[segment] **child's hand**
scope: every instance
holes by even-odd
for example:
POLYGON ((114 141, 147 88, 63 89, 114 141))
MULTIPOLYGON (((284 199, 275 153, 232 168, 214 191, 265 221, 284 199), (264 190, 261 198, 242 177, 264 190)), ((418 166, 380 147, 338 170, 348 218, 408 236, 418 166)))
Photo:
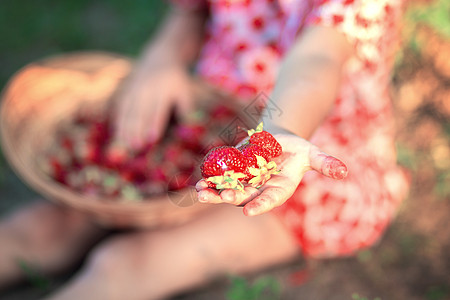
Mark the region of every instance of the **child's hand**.
POLYGON ((158 57, 149 62, 148 61, 132 74, 124 86, 116 105, 115 117, 116 125, 116 139, 128 146, 135 149, 140 147, 147 142, 154 142, 160 138, 167 124, 171 110, 174 106, 179 115, 186 115, 191 111, 192 97, 189 74, 185 66, 179 63, 171 61, 163 57, 158 57))
POLYGON ((203 203, 228 203, 236 205, 244 205, 244 214, 250 216, 259 215, 281 205, 285 202, 292 196, 303 177, 306 171, 311 170, 317 171, 328 177, 336 179, 342 179, 346 177, 347 173, 347 168, 341 161, 322 152, 315 146, 309 142, 293 134, 278 134, 274 136, 281 145, 283 149, 283 154, 275 159, 275 161, 281 171, 278 175, 273 175, 263 186, 258 189, 249 186, 245 187, 244 192, 230 189, 224 190, 219 194, 217 190, 208 188, 205 180, 200 180, 196 186, 199 201, 203 203))

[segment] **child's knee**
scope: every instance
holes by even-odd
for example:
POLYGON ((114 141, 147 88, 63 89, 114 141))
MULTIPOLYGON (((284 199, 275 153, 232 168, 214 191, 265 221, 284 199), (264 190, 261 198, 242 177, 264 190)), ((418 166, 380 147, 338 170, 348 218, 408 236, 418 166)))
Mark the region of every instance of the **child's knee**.
POLYGON ((124 236, 106 241, 102 243, 90 253, 87 263, 88 263, 88 269, 102 274, 107 277, 114 276, 120 276, 120 274, 128 274, 137 268, 139 268, 140 262, 144 259, 143 255, 144 251, 142 243, 139 239, 135 239, 132 235, 128 236, 124 236))
POLYGON ((89 255, 87 262, 87 269, 96 273, 107 274, 112 275, 117 267, 117 265, 121 260, 120 258, 124 253, 120 246, 117 246, 116 243, 107 241, 94 249, 89 255))

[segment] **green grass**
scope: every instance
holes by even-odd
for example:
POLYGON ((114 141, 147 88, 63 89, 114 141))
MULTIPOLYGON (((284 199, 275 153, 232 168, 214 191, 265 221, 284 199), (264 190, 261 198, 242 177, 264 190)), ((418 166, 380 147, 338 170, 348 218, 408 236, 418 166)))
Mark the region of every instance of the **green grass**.
POLYGON ((433 29, 433 31, 445 38, 450 39, 450 1, 446 0, 434 0, 433 2, 425 4, 412 4, 403 16, 404 24, 404 29, 407 35, 406 39, 407 39, 406 47, 418 53, 420 53, 422 46, 416 36, 419 26, 427 26, 433 29))
POLYGON ((32 266, 28 263, 20 259, 17 263, 23 274, 29 283, 35 287, 41 290, 46 292, 50 289, 51 283, 49 279, 41 274, 36 268, 32 266))
POLYGON ((425 24, 433 28, 437 32, 442 35, 446 38, 450 38, 450 1, 446 0, 436 0, 432 2, 425 5, 424 4, 411 7, 405 14, 405 19, 408 23, 413 24, 425 24))
POLYGON ((280 284, 275 278, 266 276, 267 277, 261 277, 257 279, 251 284, 246 278, 237 276, 232 276, 230 286, 226 294, 226 300, 275 300, 280 299, 281 295, 281 289, 280 284))

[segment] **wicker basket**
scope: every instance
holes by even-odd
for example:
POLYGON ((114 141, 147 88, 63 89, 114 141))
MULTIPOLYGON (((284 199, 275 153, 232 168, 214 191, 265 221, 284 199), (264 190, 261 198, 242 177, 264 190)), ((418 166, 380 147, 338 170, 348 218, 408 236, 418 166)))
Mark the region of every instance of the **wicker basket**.
MULTIPOLYGON (((50 142, 60 121, 66 119, 76 112, 81 105, 87 105, 88 109, 104 110, 108 101, 118 85, 131 69, 131 63, 129 59, 115 55, 99 52, 82 52, 55 57, 30 64, 17 73, 11 80, 3 92, 0 115, 2 145, 6 158, 21 178, 34 189, 45 197, 91 215, 102 224, 112 227, 163 227, 182 223, 211 208, 211 206, 196 203, 196 194, 192 187, 178 192, 138 202, 106 201, 99 198, 87 198, 52 180, 37 167, 36 158, 50 142)), ((198 88, 199 99, 210 93, 207 88, 198 88)))

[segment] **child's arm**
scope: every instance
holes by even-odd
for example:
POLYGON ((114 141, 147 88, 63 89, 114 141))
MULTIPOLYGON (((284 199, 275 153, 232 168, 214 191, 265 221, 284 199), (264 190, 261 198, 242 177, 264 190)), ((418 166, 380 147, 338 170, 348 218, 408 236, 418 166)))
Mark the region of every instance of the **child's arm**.
POLYGON ((138 68, 143 68, 146 66, 151 66, 166 57, 170 56, 173 61, 187 67, 195 60, 201 48, 204 32, 204 24, 207 16, 205 11, 201 10, 186 10, 176 7, 172 7, 168 15, 165 19, 159 30, 154 37, 144 48, 143 53, 139 62, 138 68))
POLYGON ((310 27, 299 38, 287 54, 281 66, 277 82, 271 96, 271 100, 282 109, 281 117, 265 120, 265 128, 269 131, 274 130, 278 127, 289 131, 303 138, 309 138, 327 115, 331 109, 338 93, 343 66, 352 53, 352 49, 345 37, 334 29, 323 27, 310 27))
POLYGON ((266 129, 272 132, 283 148, 283 154, 276 161, 282 171, 279 175, 275 175, 260 188, 246 187, 244 192, 232 190, 226 190, 219 194, 216 190, 208 189, 205 181, 201 180, 197 184, 199 202, 216 203, 228 203, 236 205, 245 205, 244 210, 245 215, 257 215, 268 211, 284 203, 292 196, 306 171, 315 170, 329 177, 340 180, 346 176, 347 170, 344 164, 335 158, 327 155, 303 138, 309 138, 329 112, 332 107, 338 92, 343 66, 352 53, 351 48, 344 36, 331 28, 311 27, 298 39, 283 61, 278 79, 271 97, 283 112, 279 118, 268 120, 266 129))
POLYGON ((116 137, 118 141, 135 148, 140 147, 144 142, 153 141, 159 139, 167 123, 171 107, 175 107, 182 116, 190 111, 192 101, 188 68, 190 63, 194 61, 201 47, 204 25, 206 14, 202 11, 184 11, 174 8, 169 14, 159 31, 144 49, 142 56, 136 63, 132 73, 122 88, 115 108, 116 130, 116 137))

